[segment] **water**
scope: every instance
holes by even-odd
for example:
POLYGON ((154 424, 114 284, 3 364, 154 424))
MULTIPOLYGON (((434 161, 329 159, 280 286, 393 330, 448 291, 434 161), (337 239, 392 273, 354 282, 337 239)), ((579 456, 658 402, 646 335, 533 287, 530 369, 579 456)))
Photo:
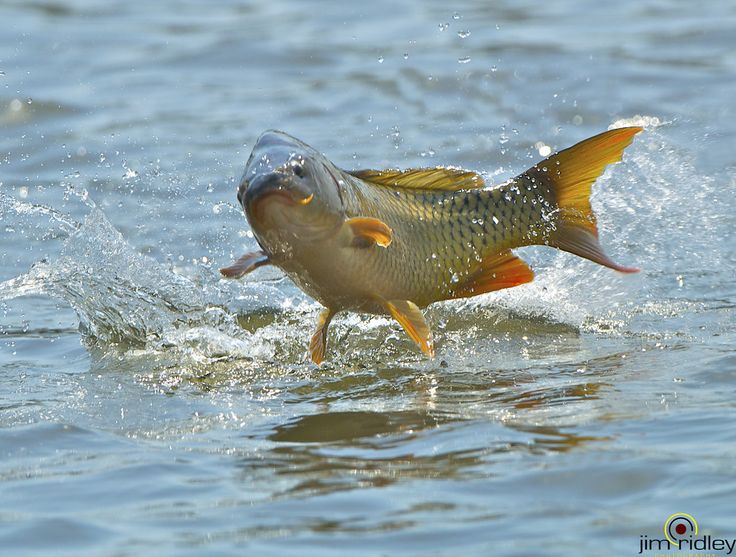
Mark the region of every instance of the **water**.
POLYGON ((581 10, 576 2, 415 2, 324 5, 300 2, 103 4, 87 1, 16 1, 0 6, 0 215, 0 545, 11 555, 345 555, 487 555, 638 554, 640 536, 661 537, 663 522, 674 512, 689 512, 711 536, 734 537, 734 450, 735 309, 736 137, 734 7, 733 3, 599 3, 581 10), (543 247, 519 251, 538 273, 535 283, 475 299, 434 305, 428 312, 439 355, 427 361, 389 319, 344 315, 333 324, 331 360, 320 369, 308 363, 306 347, 319 307, 270 267, 239 282, 219 281, 217 269, 256 244, 235 201, 235 184, 255 139, 265 128, 278 127, 303 139, 346 168, 451 164, 476 169, 501 182, 549 152, 624 122, 646 126, 621 163, 605 173, 594 193, 602 240, 614 260, 643 268, 638 276, 625 276, 543 247))

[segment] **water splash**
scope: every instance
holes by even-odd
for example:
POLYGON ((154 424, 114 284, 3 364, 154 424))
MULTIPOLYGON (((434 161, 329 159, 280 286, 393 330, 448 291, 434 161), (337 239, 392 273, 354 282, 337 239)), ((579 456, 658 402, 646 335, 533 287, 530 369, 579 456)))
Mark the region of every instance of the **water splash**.
POLYGON ((273 346, 238 325, 237 315, 212 302, 219 297, 193 281, 136 252, 107 220, 101 210, 94 207, 81 224, 50 208, 2 199, 3 210, 13 210, 20 214, 32 213, 51 216, 69 235, 58 257, 50 261, 39 261, 25 274, 0 284, 0 301, 30 295, 44 295, 64 300, 76 311, 80 321, 80 329, 87 343, 95 346, 156 350, 178 347, 196 361, 215 360, 227 357, 267 358, 273 355, 273 346))
POLYGON ((692 295, 682 286, 706 274, 714 285, 730 283, 722 244, 713 239, 730 238, 733 218, 728 204, 715 202, 722 195, 723 185, 717 178, 699 173, 687 152, 673 147, 664 131, 668 123, 654 116, 637 116, 616 121, 610 128, 634 125, 644 126, 645 130, 626 151, 623 162, 608 168, 593 189, 592 204, 596 214, 602 243, 613 259, 643 268, 641 274, 624 276, 574 256, 547 248, 527 248, 517 251, 537 272, 534 282, 504 292, 490 294, 468 302, 473 305, 487 305, 538 316, 596 334, 679 335, 680 318, 706 311, 709 305, 699 296, 692 295), (682 184, 692 184, 687 203, 683 203, 682 184), (673 291, 672 284, 678 284, 680 288, 673 291))
POLYGON ((18 200, 4 193, 0 192, 0 220, 8 223, 10 215, 31 216, 43 216, 48 217, 51 222, 58 227, 61 232, 67 235, 79 229, 80 224, 68 215, 51 207, 41 204, 31 203, 18 200))
MULTIPOLYGON (((651 130, 672 123, 669 121, 664 121, 655 116, 647 115, 636 115, 632 117, 620 119, 612 123, 608 128, 609 130, 632 126, 639 126, 644 128, 647 130, 651 130)), ((580 121, 582 124, 582 117, 580 121)))

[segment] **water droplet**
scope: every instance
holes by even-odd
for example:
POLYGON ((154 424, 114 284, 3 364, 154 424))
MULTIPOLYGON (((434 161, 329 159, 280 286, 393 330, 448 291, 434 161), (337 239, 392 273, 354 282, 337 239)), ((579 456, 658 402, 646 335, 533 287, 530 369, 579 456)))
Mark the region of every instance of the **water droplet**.
POLYGON ((503 134, 499 137, 499 142, 502 146, 503 145, 509 142, 509 138, 505 133, 501 133, 503 134))
POLYGON ((581 125, 583 122, 583 118, 582 116, 578 114, 573 117, 572 122, 575 125, 581 125))
POLYGON ((438 26, 440 31, 444 31, 449 28, 449 23, 440 23, 438 26))
POLYGON ((458 273, 453 273, 451 277, 451 282, 454 283, 458 283, 460 279, 458 273))
POLYGON ((99 160, 100 163, 104 162, 106 159, 106 157, 104 153, 100 153, 99 160))
POLYGON ((499 220, 495 215, 491 217, 493 218, 492 219, 495 225, 497 225, 499 224, 499 220))
POLYGON ((0 70, 0 77, 4 77, 6 75, 5 71, 0 70))
POLYGON ((384 58, 383 56, 379 56, 378 59, 378 63, 381 64, 384 62, 384 58))
POLYGON ((125 173, 123 176, 124 179, 130 179, 134 178, 138 176, 138 172, 133 169, 129 168, 127 168, 125 173))
POLYGON ((30 105, 32 104, 33 100, 30 98, 29 97, 26 101, 27 104, 30 105))
POLYGON ((392 141, 395 149, 398 149, 403 141, 400 131, 398 126, 392 126, 391 132, 388 136, 392 141))
POLYGON ((458 59, 458 63, 463 64, 465 64, 471 61, 471 57, 467 56, 459 58, 458 59))
POLYGON ((404 53, 403 56, 403 57, 406 61, 409 57, 409 54, 408 53, 404 53))
POLYGON ((491 67, 490 70, 493 73, 497 72, 498 69, 495 65, 491 67))
POLYGON ((27 198, 29 193, 29 190, 27 186, 21 186, 18 191, 19 193, 19 197, 23 199, 27 198))
POLYGON ((17 112, 21 110, 22 108, 22 104, 20 100, 18 99, 12 99, 10 103, 10 110, 13 112, 17 112))
POLYGON ((471 35, 471 31, 469 30, 462 30, 457 32, 458 37, 459 37, 462 39, 464 39, 470 36, 471 35))
POLYGON ((454 12, 452 16, 452 19, 455 20, 459 20, 463 17, 458 13, 460 12, 454 12))
POLYGON ((535 143, 535 147, 538 151, 538 152, 542 157, 546 157, 550 155, 552 151, 551 147, 540 141, 540 142, 535 143))

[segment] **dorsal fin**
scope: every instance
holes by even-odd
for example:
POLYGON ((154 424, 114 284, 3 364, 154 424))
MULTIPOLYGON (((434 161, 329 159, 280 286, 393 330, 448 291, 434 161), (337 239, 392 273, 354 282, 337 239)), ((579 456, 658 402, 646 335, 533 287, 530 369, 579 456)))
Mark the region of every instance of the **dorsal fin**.
POLYGON ((484 178, 475 172, 451 167, 436 167, 432 168, 374 170, 370 169, 358 170, 347 172, 353 176, 372 184, 386 187, 419 190, 430 190, 455 191, 474 189, 484 187, 485 183, 484 178))

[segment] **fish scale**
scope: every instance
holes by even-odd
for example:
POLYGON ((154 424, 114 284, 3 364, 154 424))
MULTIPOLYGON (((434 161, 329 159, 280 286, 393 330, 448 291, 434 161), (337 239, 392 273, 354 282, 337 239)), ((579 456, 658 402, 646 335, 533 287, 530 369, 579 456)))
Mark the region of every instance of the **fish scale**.
POLYGON ((480 259, 507 249, 527 245, 534 242, 533 230, 540 228, 542 236, 553 229, 553 223, 536 224, 542 220, 542 207, 547 199, 518 180, 494 189, 435 193, 402 191, 400 196, 353 178, 349 186, 361 190, 354 204, 347 207, 347 215, 376 214, 393 229, 394 243, 389 250, 376 250, 371 259, 364 262, 367 271, 381 272, 382 283, 393 285, 396 294, 415 301, 421 307, 436 300, 437 296, 450 297, 457 280, 453 280, 453 275, 468 276, 477 268, 480 259), (535 195, 536 205, 523 201, 523 195, 535 195), (430 216, 408 221, 405 217, 412 214, 430 216), (427 267, 426 262, 434 259, 437 264, 427 267), (499 223, 494 224, 494 215, 499 223), (485 228, 491 223, 493 228, 485 228))

